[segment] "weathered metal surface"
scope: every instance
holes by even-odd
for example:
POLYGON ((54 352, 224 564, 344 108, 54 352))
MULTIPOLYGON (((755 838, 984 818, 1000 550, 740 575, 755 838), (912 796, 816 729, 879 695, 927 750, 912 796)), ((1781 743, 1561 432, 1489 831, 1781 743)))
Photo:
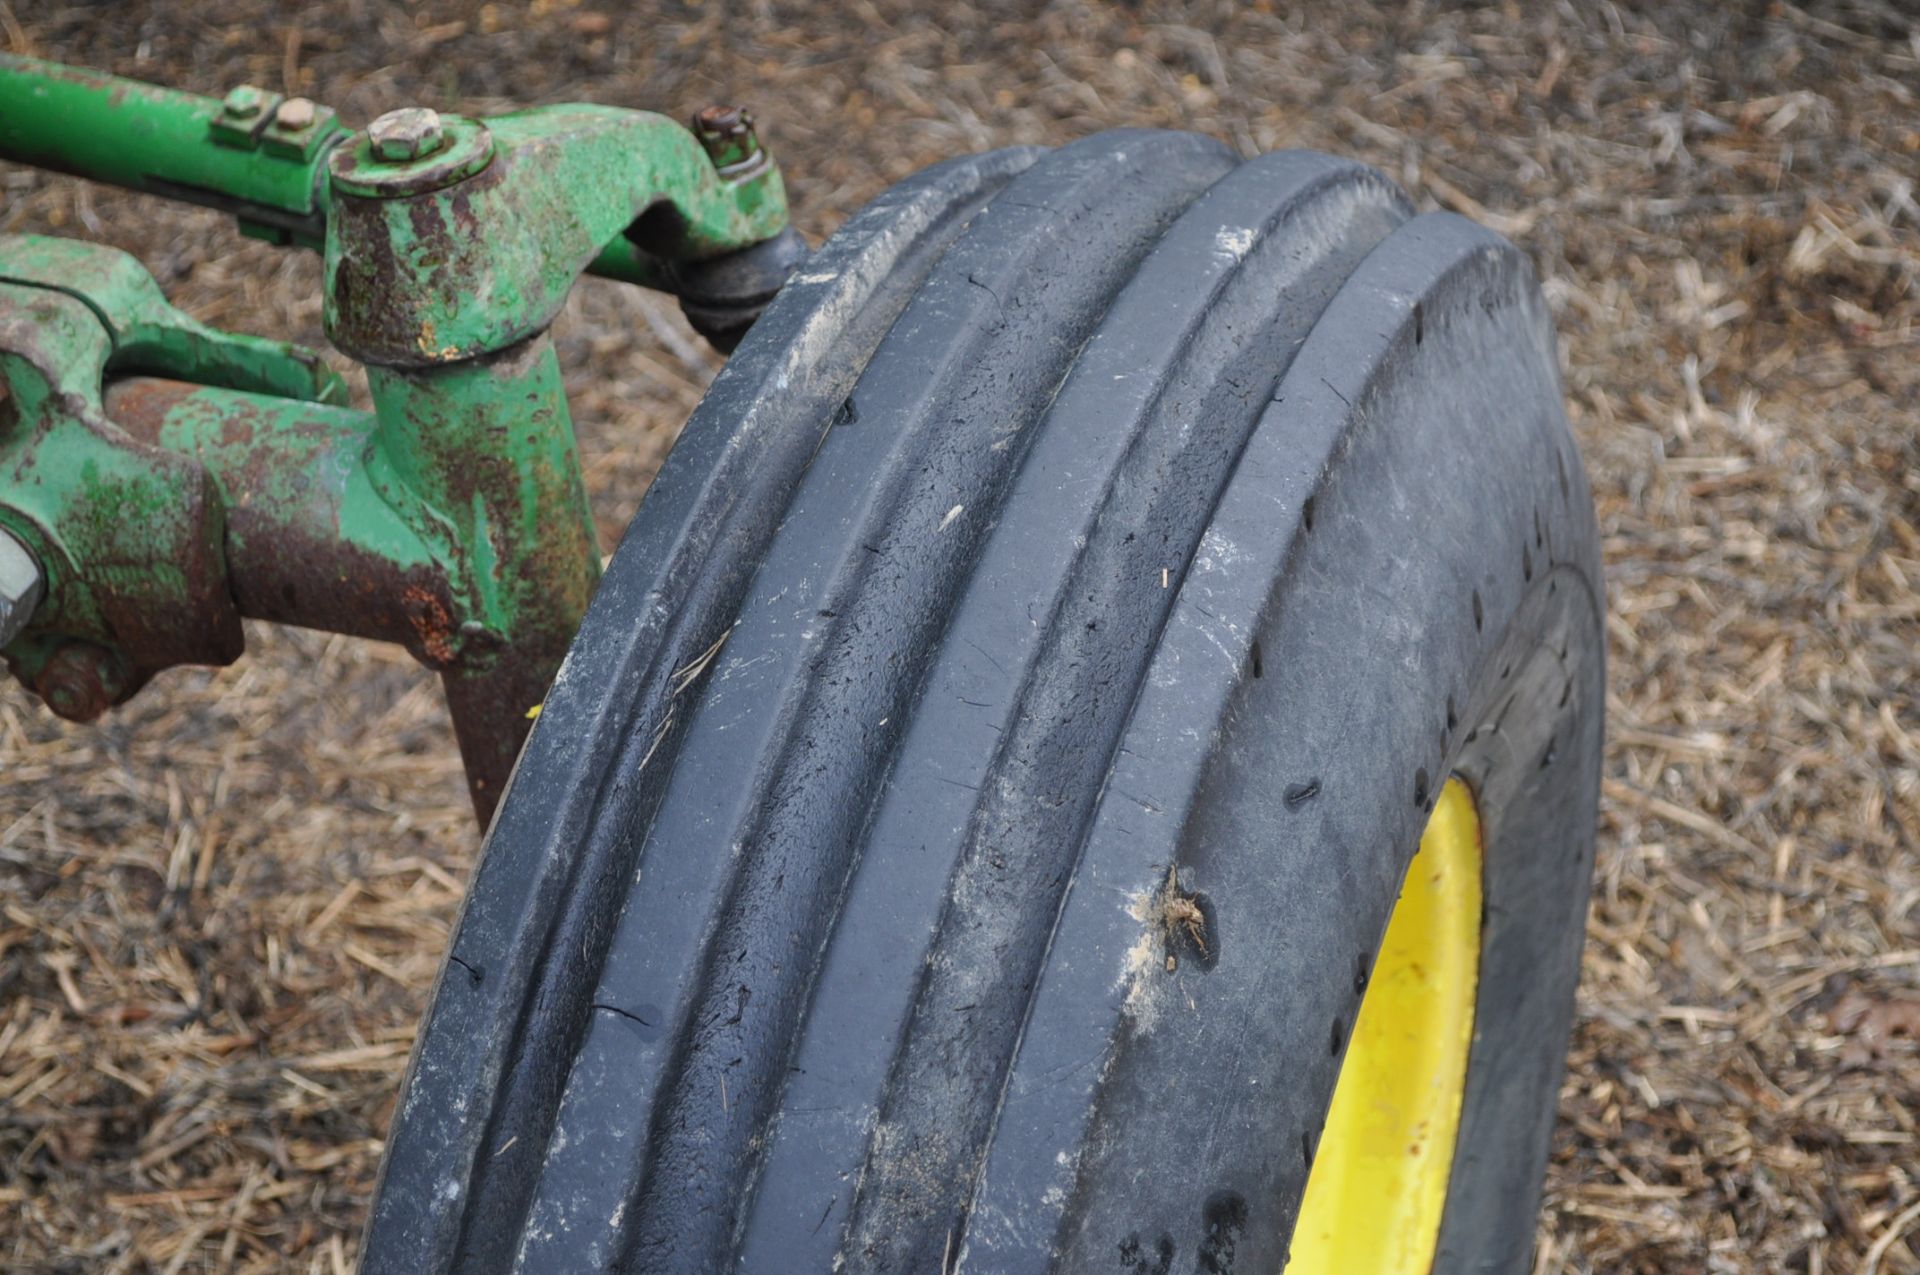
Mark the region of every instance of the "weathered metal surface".
POLYGON ((227 663, 241 652, 240 615, 398 642, 445 676, 477 810, 489 815, 528 727, 527 712, 550 682, 597 579, 599 561, 556 362, 544 335, 496 355, 428 369, 371 369, 377 414, 310 401, 343 397, 341 382, 307 351, 204 329, 173 310, 137 262, 110 249, 59 240, 0 238, 0 522, 46 563, 49 598, 5 651, 11 668, 61 715, 89 719, 174 663, 227 663))
MULTIPOLYGON (((525 165, 527 183, 546 186, 547 204, 529 211, 578 223, 566 238, 567 262, 553 268, 569 282, 584 270, 654 287, 672 286, 660 262, 698 259, 749 247, 777 235, 786 226, 786 202, 777 166, 752 135, 751 120, 732 107, 746 128, 727 128, 722 150, 750 143, 752 162, 732 167, 725 154, 712 160, 687 131, 659 115, 607 107, 548 107, 482 122, 441 115, 442 145, 409 144, 416 156, 398 166, 420 171, 371 176, 373 148, 368 136, 351 137, 329 107, 244 85, 217 99, 16 55, 0 54, 0 157, 231 212, 250 236, 318 249, 323 246, 332 193, 326 165, 343 141, 354 143, 341 189, 390 194, 448 184, 485 167, 492 147, 478 144, 490 125, 510 145, 560 146, 570 158, 525 165), (651 260, 641 263, 618 243, 630 226, 651 260), (599 236, 587 251, 572 242, 582 234, 599 236), (607 216, 607 199, 626 214, 607 216)), ((549 249, 549 239, 515 240, 509 254, 549 249)))
POLYGON ((227 504, 201 464, 185 455, 128 434, 108 419, 102 399, 104 381, 120 371, 152 371, 281 396, 339 400, 345 385, 311 353, 279 343, 215 332, 174 311, 136 260, 116 250, 58 239, 0 236, 0 522, 29 548, 45 576, 45 597, 27 626, 6 644, 8 663, 28 685, 63 688, 48 701, 60 712, 92 715, 136 690, 156 671, 181 663, 226 663, 239 655, 243 638, 223 552, 227 504), (108 655, 61 654, 75 642, 108 655))
POLYGON ((367 130, 368 138, 378 159, 391 163, 405 162, 423 158, 440 149, 445 139, 442 123, 438 113, 428 108, 412 107, 388 112, 372 121, 367 130))
POLYGON ((156 670, 178 663, 226 663, 240 652, 242 615, 399 642, 444 678, 477 812, 487 819, 598 580, 600 559, 548 326, 583 270, 672 290, 723 341, 749 324, 805 250, 789 226, 782 178, 740 109, 703 112, 698 137, 659 115, 594 106, 544 107, 480 122, 415 108, 393 113, 351 138, 325 108, 243 85, 216 101, 16 57, 0 57, 0 155, 234 211, 251 232, 325 250, 326 329, 338 347, 366 363, 375 412, 344 409, 344 386, 316 355, 289 345, 212 331, 174 311, 146 271, 125 254, 61 240, 0 236, 0 527, 25 543, 43 574, 45 597, 4 650, 10 668, 62 714, 85 719, 132 694, 156 670))
POLYGON ((375 400, 387 406, 387 416, 146 377, 115 382, 105 395, 108 415, 133 438, 195 459, 212 478, 226 511, 225 560, 232 595, 245 616, 400 643, 423 663, 443 674, 477 809, 489 814, 530 724, 527 714, 555 673, 597 579, 599 562, 551 349, 544 340, 494 359, 423 375, 455 375, 485 383, 458 387, 418 383, 423 374, 379 373, 375 400))
POLYGON ((423 540, 372 483, 367 470, 375 419, 369 413, 148 377, 116 381, 106 389, 106 414, 132 438, 195 460, 214 482, 226 513, 224 554, 231 595, 244 616, 403 644, 424 663, 443 664, 446 654, 420 635, 420 614, 452 609, 446 552, 423 540))
POLYGON ((623 236, 651 258, 692 262, 721 256, 778 236, 788 223, 784 189, 775 165, 729 181, 688 131, 660 115, 591 106, 538 108, 478 123, 441 116, 446 142, 421 160, 389 164, 364 139, 335 151, 326 268, 328 336, 340 348, 371 363, 427 367, 502 348, 544 329, 559 311, 575 279, 623 236))
POLYGON ((381 116, 359 144, 345 148, 330 159, 330 198, 343 193, 381 199, 392 199, 441 189, 483 170, 491 161, 495 151, 493 135, 483 122, 411 108, 381 116))
POLYGON ((530 723, 528 715, 557 671, 599 578, 600 558, 555 354, 545 332, 498 354, 436 368, 368 368, 379 425, 369 470, 375 487, 398 505, 398 491, 411 491, 420 502, 409 513, 423 537, 442 536, 448 546, 452 605, 437 638, 445 644, 444 678, 476 809, 488 819, 530 723))
POLYGON ((477 809, 490 813, 529 724, 527 716, 556 670, 598 577, 598 558, 551 347, 544 338, 495 358, 426 372, 373 371, 379 422, 365 413, 145 378, 116 383, 107 394, 108 413, 129 435, 195 458, 215 480, 228 513, 225 548, 230 585, 244 615, 403 643, 422 662, 443 673, 477 809))
POLYGON ((67 640, 54 647, 33 677, 33 687, 56 714, 71 721, 84 722, 95 719, 128 693, 131 674, 125 655, 114 649, 81 640, 67 640))
MULTIPOLYGON (((241 650, 240 618, 227 593, 220 553, 223 511, 203 472, 191 461, 129 439, 107 421, 99 401, 99 386, 114 349, 111 335, 94 310, 64 292, 0 282, 0 376, 8 387, 0 418, 0 523, 31 549, 46 575, 47 592, 24 637, 41 632, 115 648, 133 670, 118 691, 128 694, 155 671, 181 662, 225 663, 241 650)), ((54 652, 18 638, 6 649, 10 664, 31 685, 54 652)))
POLYGON ((115 249, 57 237, 0 235, 0 282, 28 285, 71 296, 90 309, 108 334, 107 370, 116 374, 149 372, 231 388, 329 403, 345 402, 346 383, 327 366, 319 354, 296 345, 208 328, 172 307, 149 272, 133 256, 115 249))
POLYGON ((714 105, 704 108, 693 117, 693 132, 708 154, 715 168, 725 180, 740 181, 757 174, 768 162, 766 154, 760 145, 751 113, 739 106, 714 105))

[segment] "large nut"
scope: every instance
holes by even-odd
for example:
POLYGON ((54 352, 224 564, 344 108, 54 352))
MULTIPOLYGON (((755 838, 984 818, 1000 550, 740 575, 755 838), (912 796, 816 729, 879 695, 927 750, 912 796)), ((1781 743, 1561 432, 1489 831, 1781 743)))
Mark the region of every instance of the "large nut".
POLYGON ((436 111, 426 108, 403 108, 381 115, 369 125, 368 134, 375 155, 378 159, 389 162, 407 162, 431 155, 443 145, 445 137, 441 119, 436 111))
POLYGON ((30 621, 44 594, 44 577, 38 564, 21 542, 5 530, 0 528, 0 648, 10 644, 30 621))
POLYGON ((51 710, 58 716, 70 721, 87 722, 99 717, 117 700, 126 683, 124 670, 112 653, 101 647, 82 641, 68 641, 53 652, 36 677, 34 687, 51 710))
POLYGON ((317 111, 315 103, 308 98, 296 97, 281 103, 276 112, 275 123, 278 127, 291 131, 301 131, 311 126, 316 119, 317 111))

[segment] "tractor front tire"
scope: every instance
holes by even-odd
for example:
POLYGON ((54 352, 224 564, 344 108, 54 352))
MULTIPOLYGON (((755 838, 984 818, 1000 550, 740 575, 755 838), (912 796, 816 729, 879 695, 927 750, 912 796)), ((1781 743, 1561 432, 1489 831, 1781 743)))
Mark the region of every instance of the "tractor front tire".
POLYGON ((521 759, 477 869, 397 1112, 362 1263, 366 1272, 1426 1272, 1525 1270, 1569 1026, 1591 869, 1603 702, 1601 582, 1591 501, 1562 412, 1551 323, 1527 260, 1506 241, 1450 214, 1418 215, 1376 171, 1310 152, 1245 161, 1195 135, 1117 131, 1051 151, 1011 150, 944 164, 882 195, 801 267, 714 383, 624 539, 521 759))

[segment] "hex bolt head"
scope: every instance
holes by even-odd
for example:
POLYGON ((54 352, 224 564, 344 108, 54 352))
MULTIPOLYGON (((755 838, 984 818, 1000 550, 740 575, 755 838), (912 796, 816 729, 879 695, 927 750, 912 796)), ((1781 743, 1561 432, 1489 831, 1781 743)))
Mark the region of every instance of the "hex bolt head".
POLYGON ((275 124, 280 128, 291 131, 300 131, 312 126, 316 117, 316 105, 310 99, 296 97, 285 100, 278 108, 275 115, 275 124))
POLYGON ((240 85, 229 91, 223 101, 223 112, 229 117, 239 120, 251 119, 258 114, 265 100, 265 95, 262 90, 250 85, 240 85))
POLYGON ((436 111, 426 108, 403 108, 381 115, 368 126, 368 134, 374 154, 378 159, 388 162, 406 162, 430 156, 444 144, 445 136, 441 119, 436 111))
POLYGON ((0 647, 7 646, 27 626, 44 594, 44 577, 37 563, 23 544, 10 533, 0 528, 0 647))
POLYGON ((727 136, 752 127, 751 115, 744 107, 720 104, 704 107, 695 114, 695 129, 703 138, 727 136))
POLYGON ((693 118, 693 131, 716 168, 725 177, 736 179, 760 170, 765 163, 751 112, 739 106, 715 105, 700 110, 693 118))

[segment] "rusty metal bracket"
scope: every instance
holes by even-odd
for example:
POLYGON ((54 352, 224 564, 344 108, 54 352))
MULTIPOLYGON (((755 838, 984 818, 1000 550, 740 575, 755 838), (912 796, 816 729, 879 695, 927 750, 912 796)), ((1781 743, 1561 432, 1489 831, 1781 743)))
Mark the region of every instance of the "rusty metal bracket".
POLYGON ((49 699, 65 716, 90 717, 130 694, 158 670, 179 663, 229 662, 241 649, 239 616, 227 587, 221 552, 223 507, 202 469, 192 461, 128 437, 108 420, 102 395, 108 376, 149 371, 240 389, 325 402, 343 400, 346 387, 316 356, 278 343, 213 331, 172 309, 146 271, 124 253, 56 238, 0 238, 0 446, 0 522, 30 549, 45 576, 45 595, 26 631, 7 648, 8 660, 23 680, 46 693, 50 663, 70 693, 49 699), (72 692, 78 662, 94 670, 84 694, 72 692), (86 642, 89 655, 57 657, 70 642, 86 642))
POLYGON ((726 341, 759 311, 803 252, 788 223, 780 175, 739 110, 702 117, 698 135, 660 116, 595 106, 549 107, 478 121, 411 107, 350 136, 324 107, 243 87, 219 101, 0 55, 0 155, 232 210, 247 231, 325 251, 325 327, 336 346, 366 364, 373 411, 345 408, 343 385, 310 350, 211 330, 172 309, 144 268, 121 252, 55 239, 0 236, 0 530, 30 571, 4 601, 7 665, 62 715, 84 720, 125 699, 164 667, 236 659, 245 616, 399 642, 443 676, 477 812, 488 819, 530 723, 599 579, 600 559, 556 358, 546 331, 578 275, 589 270, 675 290, 704 329, 726 341))
POLYGON ((499 355, 408 374, 375 368, 376 413, 342 407, 345 386, 310 351, 209 330, 169 307, 135 260, 113 249, 56 239, 0 238, 0 527, 35 560, 45 597, 4 651, 10 669, 62 716, 88 721, 174 664, 228 664, 242 652, 242 615, 400 643, 444 676, 477 804, 489 811, 526 729, 525 711, 540 699, 596 582, 599 563, 553 353, 543 335, 499 355))

